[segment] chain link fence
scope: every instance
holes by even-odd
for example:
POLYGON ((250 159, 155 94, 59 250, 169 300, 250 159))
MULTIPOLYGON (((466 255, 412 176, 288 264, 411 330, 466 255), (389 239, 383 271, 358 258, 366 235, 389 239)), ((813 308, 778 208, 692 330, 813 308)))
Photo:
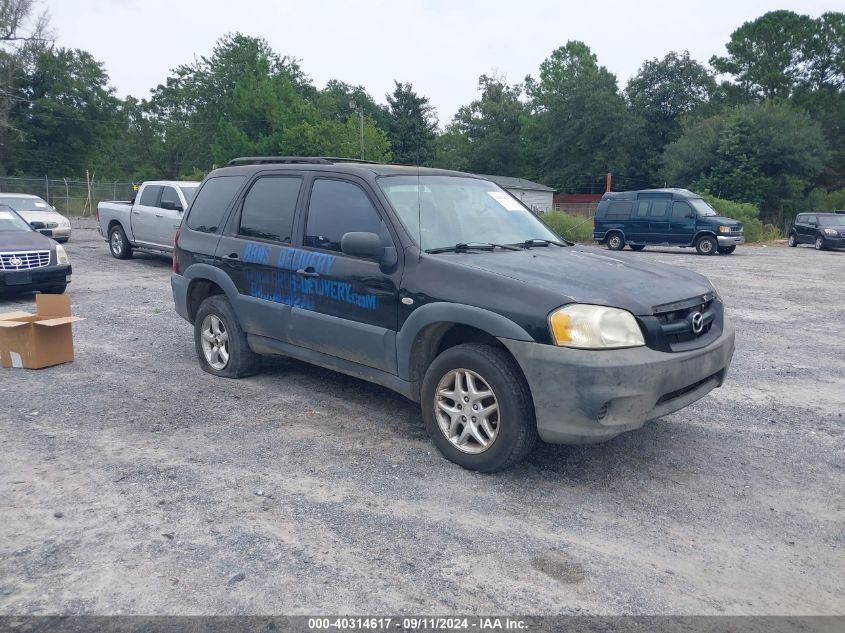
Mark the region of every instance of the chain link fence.
POLYGON ((44 177, 40 178, 2 176, 0 180, 0 193, 19 193, 36 195, 44 199, 62 214, 72 216, 91 216, 96 214, 97 203, 103 200, 129 200, 134 196, 133 183, 116 181, 93 181, 89 183, 83 180, 44 177))

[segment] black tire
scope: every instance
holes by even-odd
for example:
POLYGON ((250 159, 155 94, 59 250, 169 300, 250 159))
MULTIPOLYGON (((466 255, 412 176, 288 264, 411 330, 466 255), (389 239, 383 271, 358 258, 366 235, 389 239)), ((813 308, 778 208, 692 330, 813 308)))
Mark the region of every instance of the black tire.
POLYGON ((826 247, 824 238, 820 235, 815 237, 814 246, 816 250, 825 250, 826 247))
POLYGON ((63 284, 59 285, 56 285, 43 290, 42 291, 43 294, 64 294, 67 288, 67 284, 63 284))
POLYGON ((607 236, 606 240, 607 248, 611 250, 618 251, 622 250, 625 246, 625 242, 624 237, 621 232, 615 231, 611 231, 607 236))
POLYGON ((715 255, 718 251, 718 241, 713 237, 705 234, 696 241, 695 247, 699 255, 715 255))
POLYGON ((798 243, 796 234, 794 233, 790 233, 788 239, 788 246, 791 247, 797 247, 798 243))
POLYGON ((718 252, 721 254, 728 255, 733 253, 736 249, 736 245, 731 245, 733 246, 721 247, 718 248, 718 252))
POLYGON ((117 224, 109 230, 109 249, 113 257, 120 259, 128 259, 132 257, 133 252, 126 235, 121 225, 117 224))
MULTIPOLYGON (((504 470, 523 460, 532 450, 538 438, 532 397, 524 375, 517 364, 507 352, 485 344, 467 343, 447 349, 432 362, 424 377, 421 393, 421 408, 427 432, 443 456, 466 469, 489 473, 504 470), (451 372, 462 369, 471 371, 487 385, 498 405, 496 433, 487 450, 473 454, 465 452, 457 447, 440 428, 436 411, 438 398, 436 394, 439 383, 447 378, 451 372)), ((453 401, 452 406, 460 407, 453 401)))
POLYGON ((631 250, 636 251, 640 251, 644 250, 645 246, 646 245, 638 245, 630 244, 629 246, 631 250))
MULTIPOLYGON (((194 335, 196 352, 202 369, 212 375, 229 378, 240 378, 249 376, 259 372, 261 365, 261 357, 249 347, 246 336, 228 300, 222 295, 212 295, 202 302, 196 314, 194 322, 194 335), (223 367, 214 367, 206 357, 203 345, 203 330, 207 317, 211 322, 215 317, 222 325, 221 332, 226 333, 225 349, 228 357, 223 367)), ((217 355, 218 360, 222 362, 222 356, 217 355)))

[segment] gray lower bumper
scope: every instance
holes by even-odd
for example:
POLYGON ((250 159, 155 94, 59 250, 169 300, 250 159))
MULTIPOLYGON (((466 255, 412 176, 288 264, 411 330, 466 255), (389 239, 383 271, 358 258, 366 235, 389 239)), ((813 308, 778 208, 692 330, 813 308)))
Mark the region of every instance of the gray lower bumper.
POLYGON ((176 311, 183 319, 190 321, 188 307, 187 303, 188 299, 188 290, 189 282, 184 276, 176 274, 171 274, 171 287, 176 311))
POLYGON ((731 246, 740 245, 745 243, 745 239, 744 235, 734 236, 728 236, 718 235, 717 239, 719 247, 726 247, 731 246))
POLYGON ((734 327, 726 318, 722 336, 707 347, 689 352, 673 353, 660 352, 644 347, 618 350, 590 351, 504 339, 500 339, 514 356, 525 374, 533 397, 539 435, 546 442, 562 444, 585 444, 606 440, 624 432, 639 428, 647 421, 670 413, 689 405, 723 383, 734 351, 734 327))

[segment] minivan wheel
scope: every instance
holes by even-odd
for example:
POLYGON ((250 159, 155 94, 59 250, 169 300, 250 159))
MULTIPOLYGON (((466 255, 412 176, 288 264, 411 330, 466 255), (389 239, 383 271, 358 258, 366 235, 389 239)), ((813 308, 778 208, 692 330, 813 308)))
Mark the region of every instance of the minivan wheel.
POLYGON ((132 257, 132 250, 122 226, 118 224, 113 227, 109 232, 109 245, 112 256, 118 259, 127 259, 132 257))
POLYGON ((791 247, 797 247, 798 244, 796 236, 793 232, 792 234, 789 235, 788 240, 788 246, 791 247))
POLYGON ((607 238, 607 247, 611 250, 619 251, 623 249, 625 245, 625 241, 621 233, 617 232, 612 232, 607 238))
POLYGON ((825 249, 825 245, 824 238, 821 236, 817 236, 814 245, 816 250, 823 250, 825 249))
POLYGON ((705 235, 698 239, 695 246, 697 251, 700 255, 712 255, 717 252, 718 244, 714 237, 705 235))
POLYGON ((485 344, 467 343, 447 349, 432 362, 424 377, 421 393, 421 408, 427 432, 438 449, 447 459, 467 469, 489 473, 504 470, 523 460, 531 451, 537 440, 537 434, 532 397, 526 381, 518 365, 505 351, 485 344))
POLYGON ((240 378, 255 374, 260 368, 260 357, 249 347, 246 335, 240 325, 232 307, 224 295, 212 295, 204 300, 197 311, 194 323, 195 347, 202 369, 213 375, 230 378, 240 378))
POLYGON ((736 245, 730 245, 732 246, 720 247, 718 248, 718 252, 721 254, 728 255, 733 253, 736 249, 736 245))

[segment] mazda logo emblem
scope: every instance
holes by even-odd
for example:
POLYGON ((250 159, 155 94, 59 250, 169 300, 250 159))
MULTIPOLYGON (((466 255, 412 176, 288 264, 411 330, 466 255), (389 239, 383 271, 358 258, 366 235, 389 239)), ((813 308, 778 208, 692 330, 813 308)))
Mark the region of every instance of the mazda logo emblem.
POLYGON ((704 328, 704 319, 703 314, 699 312, 694 312, 690 317, 690 321, 693 333, 697 335, 697 334, 701 334, 704 328))
POLYGON ((9 264, 14 267, 18 267, 22 266, 24 262, 23 261, 20 257, 14 256, 16 257, 11 257, 9 260, 9 264))

